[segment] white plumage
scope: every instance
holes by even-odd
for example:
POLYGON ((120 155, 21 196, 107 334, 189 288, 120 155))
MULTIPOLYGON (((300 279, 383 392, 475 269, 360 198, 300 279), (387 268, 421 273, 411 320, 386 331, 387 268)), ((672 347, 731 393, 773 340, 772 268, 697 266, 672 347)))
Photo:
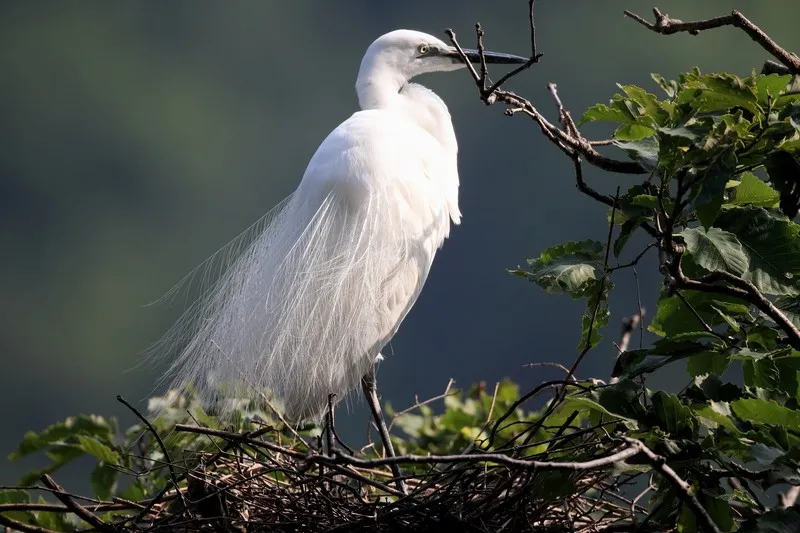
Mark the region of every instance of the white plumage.
MULTIPOLYGON (((448 109, 435 93, 408 80, 421 73, 456 69, 464 65, 451 47, 428 34, 400 29, 385 35, 373 42, 362 61, 356 85, 361 109, 330 133, 313 156, 296 191, 275 212, 212 288, 173 329, 167 339, 189 339, 172 365, 170 375, 179 384, 192 381, 203 400, 213 400, 227 394, 271 393, 281 400, 289 420, 319 419, 325 412, 330 393, 340 399, 371 372, 377 358, 419 296, 438 248, 448 236, 451 222, 459 224, 457 145, 448 109)), ((524 57, 492 55, 496 62, 522 62, 524 57)))

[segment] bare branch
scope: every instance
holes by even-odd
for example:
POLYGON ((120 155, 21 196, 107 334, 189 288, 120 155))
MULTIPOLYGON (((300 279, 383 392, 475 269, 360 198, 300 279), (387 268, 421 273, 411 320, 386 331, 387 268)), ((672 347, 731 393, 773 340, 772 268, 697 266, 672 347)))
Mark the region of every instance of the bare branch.
POLYGON ((735 10, 729 15, 709 19, 687 22, 671 18, 656 8, 652 8, 656 21, 652 23, 642 17, 630 11, 624 11, 625 15, 654 32, 664 35, 669 35, 681 32, 687 32, 693 35, 698 35, 702 31, 727 26, 738 27, 746 33, 765 50, 778 60, 791 73, 800 74, 800 57, 787 51, 779 45, 762 30, 739 12, 735 10))
POLYGON ((112 527, 104 522, 97 516, 86 508, 82 506, 72 499, 71 495, 64 490, 49 474, 44 474, 41 479, 45 486, 53 490, 52 494, 68 509, 81 519, 90 525, 91 527, 101 531, 113 531, 112 527))

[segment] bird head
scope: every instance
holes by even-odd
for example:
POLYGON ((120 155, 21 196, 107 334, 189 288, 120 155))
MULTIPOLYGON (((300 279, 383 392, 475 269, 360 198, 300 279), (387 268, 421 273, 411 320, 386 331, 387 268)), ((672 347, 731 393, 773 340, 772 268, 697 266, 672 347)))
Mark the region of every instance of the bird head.
MULTIPOLYGON (((379 37, 370 45, 361 63, 361 75, 367 70, 389 71, 406 80, 425 73, 457 70, 466 65, 455 47, 451 46, 431 35, 413 30, 395 30, 379 37)), ((514 55, 485 51, 483 55, 487 63, 510 64, 522 64, 527 62, 528 58, 514 55)), ((481 60, 477 50, 463 49, 468 60, 477 63, 481 60)))

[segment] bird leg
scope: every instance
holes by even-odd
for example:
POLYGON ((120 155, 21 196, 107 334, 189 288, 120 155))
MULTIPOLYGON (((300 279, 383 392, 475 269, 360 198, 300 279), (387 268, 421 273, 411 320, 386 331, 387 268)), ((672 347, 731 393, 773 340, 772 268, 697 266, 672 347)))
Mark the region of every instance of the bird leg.
MULTIPOLYGON (((390 457, 396 457, 394 449, 390 439, 389 432, 384 419, 377 394, 375 373, 374 369, 362 378, 361 383, 363 392, 370 407, 371 413, 380 435, 386 455, 390 457)), ((398 465, 394 463, 390 465, 392 471, 397 489, 404 494, 408 493, 398 465)))
POLYGON ((328 399, 328 409, 325 416, 324 430, 323 433, 325 438, 324 443, 327 447, 327 450, 323 449, 323 452, 331 455, 335 445, 337 443, 347 450, 352 455, 354 455, 354 450, 343 441, 339 435, 335 427, 335 403, 332 401, 336 394, 329 394, 328 399))

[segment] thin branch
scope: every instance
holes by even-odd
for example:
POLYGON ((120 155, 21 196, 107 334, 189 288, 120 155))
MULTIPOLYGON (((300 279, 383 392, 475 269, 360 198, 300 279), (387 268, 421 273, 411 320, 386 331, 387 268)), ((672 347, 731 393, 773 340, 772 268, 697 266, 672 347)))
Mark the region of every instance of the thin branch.
POLYGON ((711 533, 721 533, 719 529, 705 508, 701 504, 695 495, 692 487, 675 472, 666 462, 665 458, 655 453, 646 446, 640 441, 627 437, 622 437, 629 445, 633 446, 638 444, 639 450, 647 456, 651 465, 666 478, 670 481, 676 489, 680 498, 691 508, 697 520, 703 529, 711 533))
POLYGON ((65 491, 49 474, 44 474, 41 478, 42 482, 49 488, 53 490, 52 494, 68 508, 74 514, 92 527, 101 531, 110 531, 114 529, 104 522, 93 513, 73 500, 70 494, 65 491))
POLYGON ((450 390, 455 382, 455 379, 450 378, 443 393, 423 401, 421 401, 415 396, 415 403, 407 408, 394 414, 388 428, 391 432, 393 425, 398 417, 402 415, 410 412, 423 406, 445 398, 450 395, 456 393, 451 393, 450 390))
POLYGON ((332 456, 318 455, 312 455, 307 458, 308 462, 330 465, 343 464, 360 467, 370 467, 407 464, 438 464, 491 462, 509 466, 547 470, 559 470, 578 471, 598 469, 612 465, 638 454, 641 450, 636 446, 629 446, 611 455, 583 462, 534 461, 514 458, 508 455, 495 453, 461 455, 408 455, 370 459, 362 459, 344 455, 335 450, 332 456))
POLYGON ((765 50, 783 64, 791 73, 800 74, 800 57, 786 50, 779 45, 757 26, 738 11, 734 10, 732 14, 709 19, 685 22, 678 19, 671 18, 656 8, 652 8, 656 20, 653 24, 642 17, 630 11, 624 10, 624 14, 650 30, 663 35, 669 35, 681 32, 687 32, 693 35, 697 35, 702 31, 727 26, 738 27, 746 33, 765 50))
POLYGON ((800 350, 800 330, 789 320, 787 316, 768 299, 750 282, 724 271, 716 271, 696 279, 691 279, 684 274, 680 265, 680 254, 670 262, 670 273, 674 279, 675 287, 711 293, 722 294, 739 298, 752 304, 775 322, 788 337, 789 344, 794 348, 800 350), (718 285, 717 282, 725 282, 730 285, 718 285))
MULTIPOLYGON (((117 395, 117 400, 133 412, 135 416, 141 420, 146 426, 154 437, 158 444, 164 456, 170 473, 170 477, 176 489, 178 488, 178 476, 175 470, 168 451, 162 439, 151 423, 140 412, 124 399, 121 395, 117 395)), ((178 492, 183 498, 182 493, 178 492)))
POLYGON ((43 527, 31 525, 22 522, 0 514, 0 524, 6 527, 8 531, 19 531, 25 533, 58 533, 57 531, 51 530, 43 527))

